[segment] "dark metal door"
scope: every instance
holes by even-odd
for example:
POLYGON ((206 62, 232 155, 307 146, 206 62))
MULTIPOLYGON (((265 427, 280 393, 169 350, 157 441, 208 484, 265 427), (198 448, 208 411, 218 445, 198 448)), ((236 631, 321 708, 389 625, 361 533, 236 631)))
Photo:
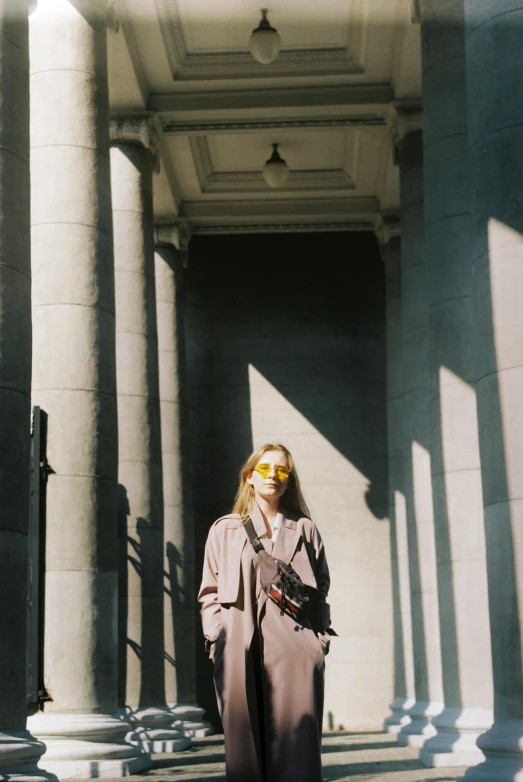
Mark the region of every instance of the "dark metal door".
POLYGON ((36 711, 45 694, 43 690, 43 586, 44 564, 43 552, 45 533, 45 485, 49 469, 46 457, 47 414, 36 405, 32 411, 31 432, 30 499, 28 542, 28 598, 26 659, 27 683, 26 689, 29 713, 36 711))

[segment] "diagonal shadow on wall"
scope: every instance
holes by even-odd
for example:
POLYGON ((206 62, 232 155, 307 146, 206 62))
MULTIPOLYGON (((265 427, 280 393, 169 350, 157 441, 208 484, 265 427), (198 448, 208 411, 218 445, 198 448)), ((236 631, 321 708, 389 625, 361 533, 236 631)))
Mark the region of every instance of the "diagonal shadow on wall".
MULTIPOLYGON (((373 234, 337 233, 331 234, 219 237, 194 237, 186 278, 188 375, 192 434, 197 580, 200 572, 206 536, 211 522, 231 509, 241 465, 253 448, 253 421, 263 423, 264 409, 252 409, 252 367, 300 415, 316 430, 315 436, 301 446, 302 452, 309 452, 319 480, 332 466, 321 463, 313 448, 319 436, 355 470, 367 484, 366 502, 373 518, 387 518, 386 406, 385 402, 384 271, 373 234)), ((199 646, 198 673, 198 702, 208 710, 210 719, 216 721, 211 668, 199 646)), ((297 442, 284 409, 275 439, 297 442)))

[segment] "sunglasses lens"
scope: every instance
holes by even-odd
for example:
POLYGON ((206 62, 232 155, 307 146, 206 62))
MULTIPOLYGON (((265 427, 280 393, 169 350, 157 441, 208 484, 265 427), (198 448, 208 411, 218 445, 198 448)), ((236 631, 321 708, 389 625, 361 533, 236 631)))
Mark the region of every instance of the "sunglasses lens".
MULTIPOLYGON (((254 469, 263 479, 267 478, 271 471, 273 469, 271 465, 262 463, 262 464, 257 465, 254 469)), ((276 466, 274 469, 277 476, 280 481, 283 481, 289 477, 290 471, 288 468, 281 466, 276 466)))

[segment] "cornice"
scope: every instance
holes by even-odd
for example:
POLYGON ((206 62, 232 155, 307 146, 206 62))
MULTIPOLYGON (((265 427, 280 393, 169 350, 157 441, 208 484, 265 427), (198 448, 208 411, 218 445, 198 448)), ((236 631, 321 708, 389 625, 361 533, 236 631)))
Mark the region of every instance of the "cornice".
POLYGON ((302 87, 273 88, 244 90, 222 90, 199 92, 187 92, 157 93, 150 96, 148 104, 149 111, 172 115, 164 118, 176 121, 177 115, 195 112, 207 113, 217 110, 280 109, 289 107, 306 109, 310 107, 335 106, 346 107, 359 105, 387 106, 394 98, 393 90, 389 82, 376 84, 342 85, 329 85, 302 87))
POLYGON ((377 114, 369 114, 357 116, 292 119, 250 120, 222 121, 202 121, 186 122, 167 119, 162 121, 164 133, 168 135, 181 134, 181 135, 243 132, 272 129, 323 129, 328 128, 387 126, 385 116, 377 114))

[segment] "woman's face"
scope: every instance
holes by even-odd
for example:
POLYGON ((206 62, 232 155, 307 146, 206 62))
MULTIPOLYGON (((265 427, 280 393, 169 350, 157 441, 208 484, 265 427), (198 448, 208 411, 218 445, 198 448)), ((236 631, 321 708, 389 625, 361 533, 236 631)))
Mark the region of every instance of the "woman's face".
POLYGON ((254 487, 255 494, 270 503, 272 503, 283 495, 288 485, 289 464, 286 454, 276 450, 266 451, 262 456, 246 481, 254 487))

